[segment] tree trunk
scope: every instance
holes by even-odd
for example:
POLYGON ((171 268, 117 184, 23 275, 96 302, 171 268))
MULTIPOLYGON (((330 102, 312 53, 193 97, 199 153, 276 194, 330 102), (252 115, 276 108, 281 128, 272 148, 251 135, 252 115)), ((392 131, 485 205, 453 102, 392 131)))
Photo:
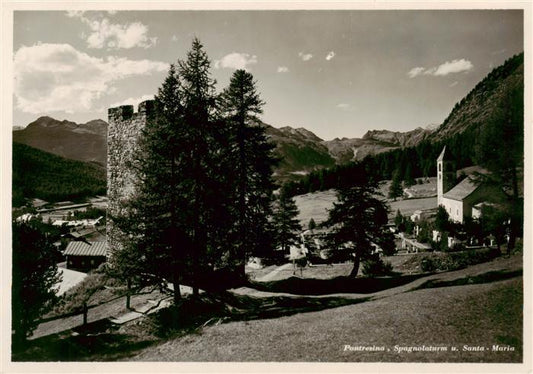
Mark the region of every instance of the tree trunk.
POLYGON ((174 305, 177 306, 181 300, 181 295, 179 278, 178 271, 175 271, 173 275, 174 296, 174 305))
POLYGON ((178 304, 181 299, 181 294, 180 290, 179 277, 180 257, 178 254, 178 244, 177 221, 177 206, 174 193, 175 185, 175 177, 176 161, 174 155, 171 162, 171 175, 172 173, 171 181, 172 185, 171 196, 171 239, 172 255, 174 259, 173 279, 174 291, 174 305, 178 305, 178 304))
POLYGON ((131 292, 131 280, 129 277, 127 280, 127 287, 126 304, 126 308, 129 309, 131 308, 130 304, 131 292))
POLYGON ((239 279, 241 282, 245 282, 246 280, 245 263, 245 262, 238 264, 237 272, 239 279))
POLYGON ((360 265, 360 257, 357 253, 354 259, 354 265, 349 277, 353 278, 357 277, 360 265))
POLYGON ((88 317, 87 319, 88 309, 87 305, 84 301, 83 306, 83 324, 84 326, 87 325, 87 321, 88 317))
POLYGON ((516 169, 514 166, 512 169, 512 188, 513 192, 512 199, 512 207, 513 211, 511 215, 508 246, 507 249, 507 254, 510 255, 511 251, 514 249, 516 240, 517 232, 516 212, 519 201, 518 179, 516 169))

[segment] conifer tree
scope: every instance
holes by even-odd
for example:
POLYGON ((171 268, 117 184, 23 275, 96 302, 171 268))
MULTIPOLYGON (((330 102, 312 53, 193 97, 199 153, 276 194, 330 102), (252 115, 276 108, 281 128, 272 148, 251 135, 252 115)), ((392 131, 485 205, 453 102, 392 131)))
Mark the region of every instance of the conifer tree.
POLYGON ((61 279, 56 265, 60 257, 59 251, 53 244, 48 235, 44 233, 33 222, 21 223, 13 222, 12 227, 12 248, 13 254, 12 265, 13 269, 12 276, 12 315, 13 347, 18 350, 37 326, 37 319, 50 309, 53 304, 57 299, 54 287, 61 279))
MULTIPOLYGON (((188 153, 182 151, 187 141, 186 129, 183 125, 182 110, 181 84, 174 65, 171 65, 167 75, 155 98, 154 115, 149 118, 140 136, 135 160, 130 167, 135 171, 136 181, 133 195, 124 205, 122 214, 112 218, 119 229, 121 247, 116 250, 113 256, 113 273, 131 284, 133 279, 142 273, 154 275, 153 281, 170 280, 176 285, 180 282, 188 248, 187 227, 190 209, 184 177, 189 163, 188 153)), ((175 287, 174 297, 176 302, 180 299, 179 287, 175 287)))
POLYGON ((191 216, 189 220, 189 235, 191 242, 190 253, 192 260, 191 266, 193 285, 193 294, 198 295, 198 279, 201 273, 208 265, 209 248, 215 250, 220 231, 209 230, 223 224, 219 219, 224 216, 227 205, 223 197, 225 193, 226 180, 219 170, 221 163, 220 158, 224 153, 219 144, 227 144, 222 131, 216 120, 216 97, 214 89, 216 81, 211 77, 210 70, 211 63, 202 45, 198 39, 194 38, 191 49, 187 54, 187 59, 178 61, 178 72, 181 80, 182 108, 183 125, 187 134, 187 140, 182 151, 189 155, 184 182, 188 187, 186 195, 191 204, 191 216))
POLYGON ((208 262, 208 236, 215 223, 218 196, 225 191, 220 191, 218 182, 220 176, 216 168, 219 156, 214 116, 215 105, 214 84, 209 72, 210 63, 199 39, 194 39, 186 60, 179 60, 177 66, 171 65, 169 72, 155 98, 154 116, 149 118, 138 142, 137 157, 131 166, 137 175, 134 195, 126 205, 122 217, 113 217, 123 233, 123 247, 115 257, 125 275, 143 272, 156 275, 155 280, 163 278, 171 280, 175 287, 175 302, 179 301, 180 295, 178 286, 182 281, 193 286, 194 295, 198 294, 198 278, 208 262))
POLYGON ((402 191, 401 179, 399 170, 396 170, 393 174, 391 185, 390 185, 388 197, 393 198, 396 202, 396 198, 402 196, 403 190, 402 191))
POLYGON ((282 188, 277 200, 275 204, 273 220, 277 247, 280 247, 283 252, 288 252, 291 244, 295 244, 298 240, 299 234, 302 228, 297 218, 299 211, 293 198, 282 188))
POLYGON ((356 277, 358 273, 360 262, 371 255, 373 248, 372 243, 377 244, 384 236, 385 226, 388 222, 387 207, 383 201, 378 198, 378 184, 368 177, 360 166, 352 179, 348 181, 337 190, 337 201, 329 212, 329 216, 324 225, 331 228, 331 232, 326 237, 329 246, 333 248, 347 247, 354 257, 354 266, 351 272, 350 277, 356 277))
POLYGON ((241 69, 235 71, 231 78, 229 86, 220 94, 220 107, 229 137, 230 146, 227 158, 233 169, 231 177, 234 186, 235 214, 235 240, 233 257, 237 260, 237 264, 242 277, 244 277, 244 264, 248 253, 266 252, 264 247, 267 241, 260 238, 268 232, 268 221, 267 217, 271 215, 271 207, 272 193, 274 186, 272 179, 272 167, 275 161, 272 155, 273 145, 267 141, 265 127, 261 125, 258 117, 262 112, 263 101, 259 97, 252 74, 241 69))

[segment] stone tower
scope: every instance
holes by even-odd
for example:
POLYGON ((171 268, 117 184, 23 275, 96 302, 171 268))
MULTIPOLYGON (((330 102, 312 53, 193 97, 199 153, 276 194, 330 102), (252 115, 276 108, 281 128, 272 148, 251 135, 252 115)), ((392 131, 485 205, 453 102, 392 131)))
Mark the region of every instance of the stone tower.
POLYGON ((446 147, 445 145, 442 151, 437 160, 437 185, 438 205, 442 205, 442 199, 443 195, 447 192, 453 187, 455 180, 455 171, 453 162, 449 152, 446 151, 446 147))
POLYGON ((108 109, 107 161, 107 176, 108 216, 106 232, 107 234, 107 257, 109 258, 115 248, 119 248, 120 242, 117 229, 113 227, 113 222, 109 217, 120 213, 123 208, 123 203, 130 197, 133 192, 134 182, 134 175, 129 167, 130 162, 134 160, 138 137, 148 121, 154 114, 154 100, 148 100, 139 104, 137 113, 135 113, 132 105, 127 105, 108 109))

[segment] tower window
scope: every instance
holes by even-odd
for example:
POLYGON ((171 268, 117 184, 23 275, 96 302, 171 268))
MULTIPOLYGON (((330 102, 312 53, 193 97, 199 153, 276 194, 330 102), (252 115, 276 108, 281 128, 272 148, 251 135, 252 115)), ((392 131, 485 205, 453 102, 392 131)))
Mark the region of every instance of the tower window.
POLYGON ((438 170, 440 173, 441 169, 442 164, 440 162, 438 165, 438 170))

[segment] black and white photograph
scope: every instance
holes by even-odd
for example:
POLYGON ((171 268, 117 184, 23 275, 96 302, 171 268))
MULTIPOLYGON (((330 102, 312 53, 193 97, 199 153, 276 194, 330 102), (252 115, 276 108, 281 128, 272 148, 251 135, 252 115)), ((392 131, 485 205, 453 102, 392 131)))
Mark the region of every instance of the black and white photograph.
POLYGON ((6 1, 2 16, 11 35, 3 38, 3 164, 5 218, 2 258, 3 284, 3 371, 55 369, 73 363, 180 364, 232 363, 237 364, 314 363, 313 368, 335 363, 486 364, 465 369, 483 373, 501 363, 515 373, 531 371, 531 236, 526 228, 531 211, 528 138, 531 128, 531 3, 481 3, 451 7, 441 3, 394 7, 381 3, 237 4, 57 3, 51 8, 6 1))

